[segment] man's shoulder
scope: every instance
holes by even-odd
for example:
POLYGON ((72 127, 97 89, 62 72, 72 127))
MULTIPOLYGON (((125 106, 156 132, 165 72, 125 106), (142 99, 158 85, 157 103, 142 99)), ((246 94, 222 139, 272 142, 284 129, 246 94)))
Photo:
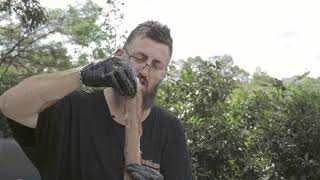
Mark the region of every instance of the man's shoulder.
POLYGON ((155 118, 157 123, 159 124, 159 128, 162 133, 165 134, 165 137, 171 139, 177 139, 175 138, 181 139, 183 138, 185 131, 184 124, 182 120, 178 117, 178 115, 162 107, 157 107, 159 106, 153 108, 156 113, 153 115, 157 116, 155 118))
POLYGON ((177 115, 173 112, 172 112, 161 106, 157 106, 159 105, 155 106, 154 105, 153 109, 158 115, 167 117, 168 118, 172 118, 177 119, 177 115))
POLYGON ((181 121, 175 113, 168 110, 160 106, 155 106, 153 110, 155 111, 156 116, 160 118, 161 119, 159 119, 161 123, 169 126, 172 126, 172 124, 181 124, 181 121))

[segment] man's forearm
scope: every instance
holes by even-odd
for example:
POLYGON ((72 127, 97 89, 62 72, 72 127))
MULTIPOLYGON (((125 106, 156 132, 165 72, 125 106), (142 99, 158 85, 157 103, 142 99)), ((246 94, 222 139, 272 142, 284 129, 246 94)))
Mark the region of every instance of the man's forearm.
POLYGON ((46 107, 51 105, 71 92, 81 87, 80 77, 79 72, 82 68, 76 68, 65 71, 55 73, 39 75, 34 76, 27 78, 1 95, 0 100, 0 108, 3 114, 12 119, 22 124, 26 125, 23 121, 29 118, 38 114, 42 110, 46 107))

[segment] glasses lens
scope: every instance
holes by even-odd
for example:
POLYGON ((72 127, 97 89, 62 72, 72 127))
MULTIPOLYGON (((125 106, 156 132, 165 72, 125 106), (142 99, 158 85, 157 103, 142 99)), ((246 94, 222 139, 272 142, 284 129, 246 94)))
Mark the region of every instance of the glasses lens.
POLYGON ((146 63, 145 60, 137 58, 131 55, 130 54, 127 49, 124 49, 128 55, 129 57, 129 62, 134 63, 132 64, 140 70, 143 70, 144 68, 148 68, 147 70, 150 72, 155 73, 159 73, 159 74, 164 72, 164 69, 157 66, 152 66, 146 63))

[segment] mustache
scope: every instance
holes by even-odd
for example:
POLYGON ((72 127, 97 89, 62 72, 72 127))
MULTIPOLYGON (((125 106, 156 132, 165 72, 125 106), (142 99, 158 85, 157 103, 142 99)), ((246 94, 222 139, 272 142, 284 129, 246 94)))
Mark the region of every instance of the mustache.
MULTIPOLYGON (((157 92, 160 84, 159 82, 155 87, 150 90, 146 91, 143 92, 142 97, 143 105, 143 109, 145 110, 149 108, 152 108, 155 104, 157 92)), ((119 102, 122 96, 121 94, 116 91, 116 90, 112 88, 113 93, 117 98, 119 102)))
MULTIPOLYGON (((149 108, 152 108, 155 104, 156 95, 158 90, 159 84, 160 86, 161 80, 159 83, 155 85, 152 89, 144 91, 142 95, 143 101, 143 109, 145 110, 149 108)), ((148 80, 147 78, 139 73, 137 76, 139 79, 140 83, 141 83, 148 86, 149 81, 148 80)))

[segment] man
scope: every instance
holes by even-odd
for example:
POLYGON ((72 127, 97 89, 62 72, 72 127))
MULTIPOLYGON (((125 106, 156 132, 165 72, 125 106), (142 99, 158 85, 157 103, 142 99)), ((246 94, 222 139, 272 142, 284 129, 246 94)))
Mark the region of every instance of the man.
MULTIPOLYGON (((114 56, 106 60, 90 64, 84 67, 50 74, 39 75, 27 78, 14 87, 5 92, 0 98, 0 106, 3 113, 9 118, 25 126, 35 129, 32 138, 24 133, 15 132, 17 141, 32 148, 34 155, 29 154, 44 180, 51 179, 85 179, 100 179, 121 180, 125 171, 129 174, 132 179, 147 180, 151 179, 180 180, 186 180, 191 179, 191 173, 190 162, 186 148, 186 141, 183 128, 180 122, 175 116, 161 108, 154 106, 154 101, 158 85, 164 77, 172 54, 172 39, 168 27, 156 21, 148 21, 137 26, 130 34, 123 48, 116 50, 114 56), (132 164, 125 167, 124 162, 124 108, 123 104, 126 98, 134 96, 142 91, 143 109, 142 115, 143 125, 143 133, 140 141, 142 154, 142 165, 132 164), (112 87, 102 90, 96 90, 90 93, 78 90, 81 86, 81 81, 85 86, 96 87, 112 87), (136 92, 139 85, 140 91, 136 92)), ((13 124, 13 129, 20 128, 17 124, 13 124)))

